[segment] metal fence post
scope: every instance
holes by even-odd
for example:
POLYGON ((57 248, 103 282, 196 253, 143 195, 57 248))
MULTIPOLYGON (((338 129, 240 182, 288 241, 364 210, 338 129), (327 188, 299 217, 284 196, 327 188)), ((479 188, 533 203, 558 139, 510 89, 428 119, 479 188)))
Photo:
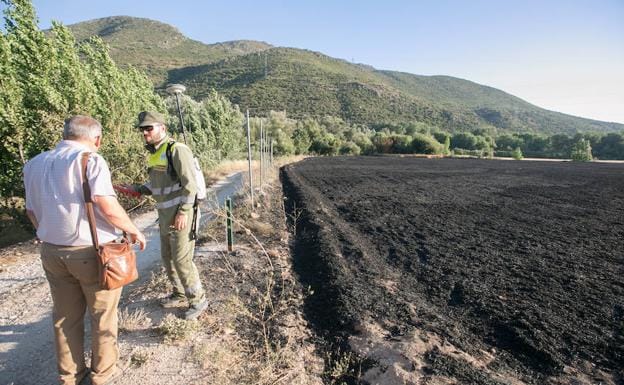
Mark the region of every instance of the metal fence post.
POLYGON ((261 191, 262 191, 264 175, 264 169, 263 171, 264 165, 264 145, 263 140, 264 136, 262 118, 260 118, 260 133, 259 150, 260 156, 259 154, 260 160, 260 187, 261 191))
POLYGON ((249 114, 249 110, 246 111, 247 125, 247 136, 248 154, 249 176, 249 182, 251 202, 252 211, 253 210, 254 204, 253 184, 252 163, 251 139, 250 136, 251 134, 250 129, 249 114))
POLYGON ((233 220, 232 207, 232 202, 231 198, 227 198, 225 203, 226 213, 226 228, 227 248, 228 252, 233 251, 233 233, 232 224, 233 220))

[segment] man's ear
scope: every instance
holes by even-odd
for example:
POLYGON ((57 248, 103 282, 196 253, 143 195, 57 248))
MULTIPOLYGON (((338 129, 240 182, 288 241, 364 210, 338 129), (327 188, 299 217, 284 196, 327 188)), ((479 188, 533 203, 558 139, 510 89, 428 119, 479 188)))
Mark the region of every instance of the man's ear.
POLYGON ((101 136, 97 136, 95 139, 95 140, 94 144, 97 149, 99 149, 101 145, 101 141, 102 137, 101 136))

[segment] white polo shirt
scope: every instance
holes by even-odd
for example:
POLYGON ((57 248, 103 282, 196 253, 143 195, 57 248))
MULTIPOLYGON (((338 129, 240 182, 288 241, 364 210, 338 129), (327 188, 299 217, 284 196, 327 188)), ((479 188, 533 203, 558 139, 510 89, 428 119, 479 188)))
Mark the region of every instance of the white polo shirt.
MULTIPOLYGON (((81 154, 86 151, 92 153, 87 164, 87 174, 92 196, 116 196, 111 181, 110 171, 104 159, 79 142, 64 139, 54 149, 40 154, 28 161, 24 168, 24 181, 26 193, 26 209, 33 211, 38 223, 37 237, 42 241, 60 246, 78 246, 91 245, 92 241, 86 211, 82 187, 81 154)), ((108 242, 118 238, 115 228, 107 221, 95 203, 94 205, 98 240, 100 244, 108 242)))

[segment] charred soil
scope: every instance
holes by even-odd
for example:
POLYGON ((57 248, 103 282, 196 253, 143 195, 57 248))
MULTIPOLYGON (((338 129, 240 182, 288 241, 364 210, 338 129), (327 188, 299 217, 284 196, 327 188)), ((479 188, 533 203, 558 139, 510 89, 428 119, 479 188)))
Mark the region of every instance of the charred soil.
MULTIPOLYGON (((372 323, 380 326, 382 341, 406 341, 417 335, 433 336, 443 342, 422 350, 421 361, 402 366, 404 371, 418 371, 421 383, 434 383, 433 378, 477 384, 521 383, 589 383, 624 384, 624 246, 624 166, 615 164, 439 159, 339 157, 309 159, 283 168, 281 177, 296 235, 294 267, 304 285, 309 285, 313 293, 305 301, 306 316, 328 343, 342 349, 372 323), (453 354, 440 347, 446 344, 453 347, 453 354)), ((390 364, 359 349, 363 373, 374 369, 383 373, 390 364)), ((367 382, 364 374, 347 382, 367 382)))

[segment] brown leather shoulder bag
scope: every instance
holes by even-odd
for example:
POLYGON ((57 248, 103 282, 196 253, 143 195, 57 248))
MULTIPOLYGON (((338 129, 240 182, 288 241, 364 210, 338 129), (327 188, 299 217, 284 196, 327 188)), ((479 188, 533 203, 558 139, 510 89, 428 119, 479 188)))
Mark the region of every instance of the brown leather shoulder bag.
POLYGON ((82 154, 81 162, 82 170, 82 183, 87 215, 94 247, 96 251, 99 262, 100 274, 100 284, 102 289, 107 290, 112 290, 121 287, 138 279, 138 272, 136 266, 136 255, 124 233, 124 236, 120 242, 114 241, 99 245, 98 240, 91 192, 86 173, 88 160, 90 153, 86 152, 82 154))

